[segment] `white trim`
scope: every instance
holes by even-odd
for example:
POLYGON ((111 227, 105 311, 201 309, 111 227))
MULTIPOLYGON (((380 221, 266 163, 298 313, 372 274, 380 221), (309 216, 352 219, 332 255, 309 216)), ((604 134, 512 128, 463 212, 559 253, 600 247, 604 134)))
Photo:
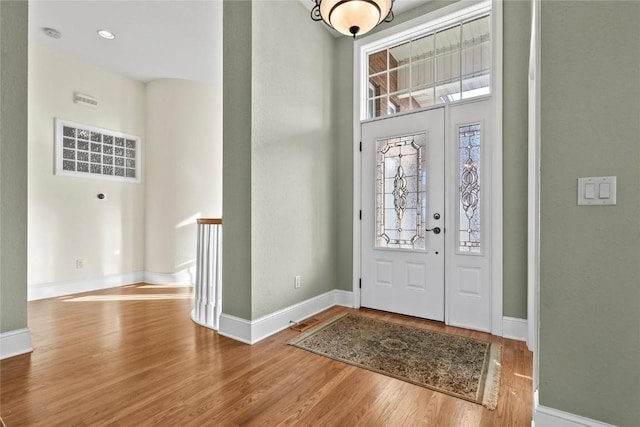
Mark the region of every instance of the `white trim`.
POLYGON ((84 279, 38 284, 32 284, 28 286, 28 301, 37 300, 85 292, 122 286, 135 283, 143 282, 145 275, 143 271, 120 274, 84 279))
POLYGON ((520 341, 527 341, 528 331, 528 323, 526 319, 515 318, 506 316, 503 317, 502 336, 505 338, 512 339, 520 341))
POLYGON ((31 330, 26 328, 0 333, 0 360, 19 355, 31 352, 33 351, 31 341, 31 330))
POLYGON ((614 425, 584 417, 552 408, 539 405, 539 392, 537 389, 534 394, 535 405, 534 414, 534 418, 531 426, 540 427, 614 427, 614 425))
POLYGON ((367 80, 366 76, 362 77, 361 62, 361 40, 357 40, 354 44, 353 65, 354 74, 353 79, 353 98, 354 102, 353 119, 353 204, 352 220, 353 238, 352 246, 353 250, 352 269, 352 282, 353 304, 353 308, 360 308, 361 297, 360 293, 361 271, 361 232, 362 184, 361 125, 360 114, 361 116, 361 87, 363 79, 367 80))
POLYGON ((491 96, 493 128, 493 140, 491 166, 493 170, 501 172, 491 175, 491 226, 492 230, 491 253, 492 317, 491 333, 495 335, 503 335, 503 201, 503 127, 502 118, 503 80, 502 76, 503 62, 503 0, 493 0, 492 5, 491 17, 492 33, 491 39, 493 44, 492 49, 492 98, 491 96))
POLYGON ((539 356, 538 352, 539 334, 539 276, 540 272, 539 257, 539 245, 540 233, 539 229, 540 207, 539 197, 540 169, 539 161, 540 157, 540 18, 540 0, 532 1, 531 45, 530 49, 529 78, 528 157, 528 212, 527 297, 528 304, 527 313, 529 324, 528 348, 533 352, 533 389, 537 389, 539 382, 539 356))
POLYGON ((351 308, 355 308, 353 304, 353 293, 349 291, 339 290, 334 290, 335 300, 333 305, 337 305, 351 308))
POLYGON ((144 282, 150 284, 158 285, 181 284, 195 284, 195 267, 194 267, 174 273, 161 273, 144 271, 144 282))
POLYGON ((174 273, 161 273, 142 271, 137 272, 112 275, 87 279, 78 279, 67 281, 55 282, 39 284, 32 284, 28 286, 28 300, 30 301, 79 293, 123 286, 130 284, 142 282, 157 285, 166 285, 180 283, 186 283, 193 284, 195 272, 193 268, 174 273))
POLYGON ((213 325, 205 323, 199 320, 198 319, 195 314, 195 308, 191 310, 190 315, 191 320, 195 323, 201 326, 214 330, 219 330, 213 326, 213 325))
POLYGON ((352 307, 351 302, 353 298, 351 292, 340 290, 333 290, 328 292, 269 314, 252 321, 241 318, 224 313, 221 314, 219 324, 219 334, 248 344, 254 344, 291 326, 293 322, 298 322, 336 305, 352 307))
POLYGON ((251 330, 252 326, 250 321, 242 318, 227 314, 223 312, 220 316, 219 321, 219 327, 218 332, 219 334, 247 344, 252 344, 251 337, 251 330))

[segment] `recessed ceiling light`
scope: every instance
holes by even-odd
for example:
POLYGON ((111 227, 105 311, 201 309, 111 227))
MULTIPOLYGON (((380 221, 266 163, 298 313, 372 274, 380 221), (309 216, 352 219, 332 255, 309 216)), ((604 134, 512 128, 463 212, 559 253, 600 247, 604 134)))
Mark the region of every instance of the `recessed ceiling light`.
POLYGON ((115 39, 115 35, 109 31, 107 30, 98 30, 97 32, 99 36, 106 39, 111 40, 115 39))
POLYGON ((45 34, 50 37, 55 39, 59 39, 61 38, 61 34, 59 31, 52 28, 47 27, 42 29, 45 34))

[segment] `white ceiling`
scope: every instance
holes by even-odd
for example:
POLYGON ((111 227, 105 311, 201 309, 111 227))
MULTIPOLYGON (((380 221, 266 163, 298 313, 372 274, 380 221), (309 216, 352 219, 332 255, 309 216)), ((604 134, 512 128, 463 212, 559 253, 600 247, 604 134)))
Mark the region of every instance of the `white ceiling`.
MULTIPOLYGON (((160 78, 181 78, 207 83, 216 86, 220 85, 222 69, 219 62, 222 55, 222 0, 202 0, 198 1, 178 0, 169 1, 153 0, 81 0, 31 0, 29 11, 29 36, 31 41, 82 60, 144 82, 160 78), (106 29, 116 34, 116 40, 104 40, 96 34, 98 29, 106 29), (42 32, 45 27, 55 28, 63 35, 60 39, 52 39, 42 32)), ((395 0, 394 11, 398 14, 423 4, 429 0, 395 0)), ((310 9, 314 0, 301 0, 310 9)), ((310 20, 308 25, 323 25, 310 20)))

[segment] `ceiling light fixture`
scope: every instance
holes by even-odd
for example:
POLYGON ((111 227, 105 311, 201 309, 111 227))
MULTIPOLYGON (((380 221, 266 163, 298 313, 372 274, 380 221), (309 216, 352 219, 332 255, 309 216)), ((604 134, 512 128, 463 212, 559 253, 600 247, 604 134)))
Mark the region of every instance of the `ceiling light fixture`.
POLYGON ((97 33, 99 36, 105 39, 111 40, 115 39, 115 35, 109 31, 107 30, 98 30, 97 33))
POLYGON ((311 12, 311 19, 315 21, 322 21, 342 34, 355 36, 365 34, 382 22, 390 22, 395 18, 392 10, 393 0, 312 0, 316 2, 311 12))

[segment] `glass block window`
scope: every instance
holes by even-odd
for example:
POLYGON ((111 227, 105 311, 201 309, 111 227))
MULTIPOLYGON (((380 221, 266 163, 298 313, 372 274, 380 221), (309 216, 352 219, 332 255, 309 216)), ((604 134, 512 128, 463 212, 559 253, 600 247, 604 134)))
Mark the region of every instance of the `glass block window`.
POLYGON ((481 124, 472 124, 458 127, 459 167, 459 229, 458 233, 459 241, 458 251, 462 253, 481 253, 481 203, 480 199, 481 181, 481 124))
POLYGON ((425 250, 424 223, 426 216, 426 187, 425 150, 428 136, 424 133, 376 140, 376 229, 375 244, 376 248, 387 248, 425 250))
POLYGON ((69 175, 132 182, 139 182, 141 170, 141 141, 140 137, 119 132, 57 119, 55 125, 56 175, 69 175))
POLYGON ((367 61, 368 90, 366 101, 368 119, 414 110, 489 94, 490 90, 491 62, 491 17, 490 12, 485 11, 452 25, 449 21, 446 27, 430 28, 419 35, 368 54, 367 61))

